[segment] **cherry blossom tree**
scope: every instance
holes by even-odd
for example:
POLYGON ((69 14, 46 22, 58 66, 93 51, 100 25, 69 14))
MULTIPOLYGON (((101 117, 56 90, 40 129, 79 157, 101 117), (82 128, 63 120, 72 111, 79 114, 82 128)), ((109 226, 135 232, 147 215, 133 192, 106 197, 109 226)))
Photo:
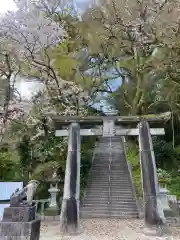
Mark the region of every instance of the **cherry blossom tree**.
POLYGON ((15 93, 17 93, 15 86, 15 81, 16 83, 17 76, 20 72, 20 65, 17 54, 15 49, 6 39, 1 36, 0 39, 1 40, 0 45, 0 99, 0 143, 2 142, 6 128, 9 119, 17 118, 17 114, 21 112, 21 108, 19 104, 19 100, 20 100, 15 93))
POLYGON ((60 19, 58 21, 54 21, 53 17, 65 3, 64 1, 35 1, 17 0, 16 2, 18 9, 16 12, 9 12, 1 18, 0 23, 0 72, 1 82, 5 83, 6 86, 4 90, 1 112, 1 136, 3 136, 6 128, 6 124, 8 119, 8 114, 18 105, 12 105, 11 98, 15 83, 17 77, 32 78, 44 84, 45 88, 43 93, 46 95, 46 105, 52 110, 56 104, 59 107, 54 110, 55 112, 59 111, 63 114, 68 114, 72 109, 76 109, 75 111, 77 114, 77 98, 78 100, 78 106, 85 95, 82 88, 81 88, 72 81, 67 82, 62 79, 61 73, 54 63, 55 59, 54 51, 69 37, 64 28, 65 21, 60 19), (71 97, 76 95, 75 100, 71 97), (81 92, 83 97, 79 97, 81 92), (75 107, 72 107, 72 102, 75 107))

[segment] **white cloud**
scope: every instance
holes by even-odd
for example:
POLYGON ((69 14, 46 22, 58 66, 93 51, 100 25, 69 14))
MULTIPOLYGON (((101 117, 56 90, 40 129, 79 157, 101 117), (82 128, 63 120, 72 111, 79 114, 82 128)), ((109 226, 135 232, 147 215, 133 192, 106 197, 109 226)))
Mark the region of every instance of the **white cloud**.
POLYGON ((8 11, 8 10, 12 11, 16 10, 16 6, 13 0, 0 0, 0 13, 3 13, 8 11))

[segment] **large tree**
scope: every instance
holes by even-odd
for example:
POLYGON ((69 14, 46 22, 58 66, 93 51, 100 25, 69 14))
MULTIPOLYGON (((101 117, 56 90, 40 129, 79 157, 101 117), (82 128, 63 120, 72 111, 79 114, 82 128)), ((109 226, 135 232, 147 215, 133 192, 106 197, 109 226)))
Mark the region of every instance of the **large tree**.
MULTIPOLYGON (((114 0, 110 2, 105 0, 101 0, 98 5, 95 5, 84 14, 81 31, 85 36, 87 43, 89 54, 95 59, 94 68, 100 67, 98 71, 113 70, 114 78, 118 78, 121 86, 119 90, 115 93, 116 107, 120 110, 121 114, 142 114, 155 111, 159 104, 165 101, 163 93, 164 89, 164 80, 167 70, 167 59, 171 51, 169 46, 175 41, 175 36, 179 26, 178 22, 179 16, 179 3, 176 1, 133 1, 118 1, 114 0)), ((167 103, 165 110, 170 110, 167 103)))

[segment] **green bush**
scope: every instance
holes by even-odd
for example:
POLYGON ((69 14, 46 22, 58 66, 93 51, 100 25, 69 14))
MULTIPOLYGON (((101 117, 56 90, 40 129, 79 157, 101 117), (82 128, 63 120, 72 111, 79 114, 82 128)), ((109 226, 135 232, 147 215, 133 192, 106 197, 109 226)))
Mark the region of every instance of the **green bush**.
POLYGON ((136 185, 137 189, 137 193, 138 197, 142 197, 142 190, 141 175, 141 171, 139 157, 139 151, 138 146, 134 145, 136 144, 128 143, 126 148, 126 152, 127 160, 131 163, 132 169, 133 180, 135 185, 136 185))
POLYGON ((180 170, 180 145, 176 146, 173 150, 173 144, 170 142, 165 142, 167 141, 161 139, 158 137, 154 137, 153 139, 153 143, 156 161, 157 167, 166 170, 170 175, 170 182, 169 180, 167 187, 168 185, 169 194, 176 195, 179 199, 180 197, 180 174, 178 171, 179 168, 180 170))
POLYGON ((16 156, 14 152, 2 152, 4 151, 0 152, 0 181, 21 181, 20 166, 18 160, 17 158, 16 160, 16 156))
POLYGON ((176 195, 179 200, 180 198, 180 173, 176 170, 177 171, 173 170, 171 174, 171 178, 169 184, 168 182, 168 186, 169 194, 174 195, 176 195))
POLYGON ((173 149, 173 146, 171 142, 169 142, 167 143, 166 141, 162 140, 158 137, 154 137, 153 140, 153 144, 155 156, 157 168, 161 168, 165 170, 171 171, 171 169, 176 168, 179 164, 180 154, 180 150, 178 153, 178 149, 173 149))

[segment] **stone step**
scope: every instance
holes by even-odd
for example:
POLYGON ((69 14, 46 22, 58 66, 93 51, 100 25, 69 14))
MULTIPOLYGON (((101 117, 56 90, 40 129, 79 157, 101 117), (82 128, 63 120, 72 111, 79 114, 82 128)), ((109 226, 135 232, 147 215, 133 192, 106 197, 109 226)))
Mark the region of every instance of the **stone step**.
POLYGON ((111 187, 112 188, 116 188, 116 187, 120 189, 125 188, 132 188, 132 184, 131 184, 128 182, 116 182, 110 181, 112 182, 99 182, 99 184, 98 184, 95 182, 90 182, 88 186, 88 188, 94 188, 92 187, 99 188, 107 188, 111 187))
POLYGON ((91 208, 83 207, 82 206, 81 211, 88 212, 92 212, 90 211, 95 212, 100 212, 109 213, 107 212, 111 211, 111 213, 119 213, 117 214, 122 213, 137 213, 138 211, 136 207, 132 208, 120 208, 122 209, 118 208, 119 209, 113 208, 114 209, 110 208, 109 209, 101 208, 97 208, 99 207, 95 208, 91 208))
MULTIPOLYGON (((120 199, 118 200, 122 199, 126 199, 124 200, 128 199, 126 200, 135 199, 135 196, 132 194, 130 194, 126 195, 128 194, 124 194, 122 195, 118 195, 120 196, 115 195, 111 196, 111 199, 120 199)), ((90 194, 86 194, 85 200, 86 198, 87 200, 87 197, 90 199, 95 197, 100 200, 101 199, 106 199, 109 197, 107 196, 97 195, 99 196, 95 195, 95 196, 90 194)))
POLYGON ((100 160, 95 161, 97 160, 94 160, 93 165, 94 166, 100 167, 101 165, 102 167, 103 163, 105 168, 109 166, 109 165, 114 166, 120 167, 127 166, 127 162, 122 162, 120 159, 112 160, 112 158, 110 159, 109 157, 106 162, 105 158, 104 160, 103 158, 100 162, 100 160))
POLYGON ((115 177, 117 178, 113 177, 114 178, 110 177, 102 178, 103 177, 95 178, 94 176, 94 178, 90 180, 90 183, 102 184, 104 183, 109 185, 109 183, 116 184, 128 184, 126 183, 132 184, 129 178, 127 178, 115 177))
MULTIPOLYGON (((126 202, 130 204, 133 202, 136 202, 136 199, 132 197, 130 198, 121 197, 117 198, 112 198, 110 199, 111 203, 122 203, 126 202)), ((84 204, 94 204, 96 203, 103 204, 107 203, 109 199, 108 198, 102 199, 97 199, 99 200, 95 199, 91 198, 92 199, 86 198, 84 200, 84 204)))
MULTIPOLYGON (((106 172, 107 171, 109 171, 109 163, 105 168, 102 163, 102 165, 98 164, 100 165, 94 166, 93 165, 92 170, 97 170, 102 171, 102 170, 106 172)), ((128 170, 128 167, 126 166, 120 166, 122 165, 116 166, 111 166, 110 164, 111 170, 115 171, 115 170, 119 171, 124 170, 128 170), (118 169, 115 169, 116 168, 118 169)))
POLYGON ((111 207, 116 208, 122 208, 131 207, 135 208, 137 207, 135 202, 134 201, 130 202, 124 202, 126 201, 120 202, 116 202, 112 203, 111 201, 108 203, 85 203, 83 204, 83 208, 93 207, 106 208, 110 208, 108 207, 113 208, 111 207))
POLYGON ((97 154, 94 156, 94 160, 100 161, 106 159, 110 159, 119 160, 117 161, 124 163, 122 162, 126 162, 124 158, 124 156, 123 152, 119 151, 118 153, 118 151, 114 151, 114 149, 112 149, 112 152, 111 149, 105 149, 104 153, 103 154, 101 153, 102 154, 97 154), (111 152, 111 154, 109 153, 111 152))
POLYGON ((127 164, 127 163, 124 159, 123 161, 123 156, 121 155, 118 155, 114 156, 108 156, 104 157, 106 156, 101 157, 103 156, 99 157, 95 156, 94 159, 94 164, 99 163, 105 163, 106 165, 110 162, 112 163, 110 164, 115 164, 120 165, 127 164))
POLYGON ((87 202, 86 204, 86 202, 82 204, 82 207, 85 208, 89 206, 90 207, 96 207, 105 208, 109 207, 110 209, 110 207, 114 208, 112 207, 119 208, 124 208, 122 209, 127 208, 132 208, 137 210, 137 207, 135 202, 131 202, 125 205, 124 206, 122 201, 122 203, 118 202, 115 202, 111 203, 111 201, 108 205, 108 202, 98 202, 100 203, 94 202, 87 202))
POLYGON ((127 163, 126 162, 124 159, 124 155, 122 154, 118 154, 114 155, 105 153, 104 157, 103 155, 99 156, 95 155, 94 159, 94 163, 102 162, 106 162, 112 160, 112 164, 114 162, 121 164, 127 163))
POLYGON ((106 175, 106 176, 99 175, 99 178, 97 174, 95 177, 95 175, 93 176, 92 177, 91 181, 94 181, 99 180, 97 183, 100 181, 108 181, 108 183, 110 179, 111 181, 124 182, 131 182, 130 178, 127 176, 119 176, 121 175, 114 176, 110 176, 106 175))
POLYGON ((83 219, 107 219, 105 218, 112 219, 138 219, 139 217, 139 215, 137 214, 125 215, 127 216, 122 215, 112 214, 114 215, 101 213, 95 215, 94 216, 92 212, 92 214, 90 213, 86 214, 88 213, 80 213, 80 218, 83 219))
POLYGON ((116 213, 114 212, 119 213, 128 213, 126 214, 131 213, 129 214, 133 213, 137 213, 138 212, 136 207, 135 206, 131 207, 121 208, 111 207, 101 208, 97 206, 98 207, 82 207, 81 211, 88 212, 102 212, 106 213, 106 212, 108 213, 109 212, 113 213, 112 212, 116 213))
POLYGON ((101 161, 97 160, 99 161, 94 160, 93 165, 94 166, 100 167, 100 166, 104 164, 105 168, 106 167, 110 166, 108 165, 120 167, 127 166, 127 163, 125 162, 120 161, 122 160, 116 159, 118 160, 107 159, 107 161, 105 161, 104 159, 101 161))
POLYGON ((96 198, 99 199, 100 197, 104 198, 109 197, 111 200, 111 198, 116 197, 120 197, 122 196, 131 198, 132 196, 133 198, 133 194, 132 191, 130 192, 131 191, 127 192, 121 192, 123 191, 119 192, 110 192, 110 196, 109 196, 109 192, 104 192, 101 194, 99 194, 95 191, 91 191, 93 192, 88 192, 86 193, 86 197, 96 198))
POLYGON ((111 144, 109 143, 114 144, 115 144, 120 147, 122 148, 120 141, 122 141, 117 139, 118 140, 116 140, 112 138, 111 139, 99 140, 101 141, 97 143, 100 145, 103 144, 104 147, 104 144, 111 144))
POLYGON ((129 173, 128 169, 112 170, 113 169, 104 170, 102 166, 102 169, 93 169, 90 171, 94 174, 98 173, 96 174, 101 174, 104 175, 102 174, 106 175, 104 174, 108 175, 111 174, 112 176, 115 175, 123 175, 124 173, 128 174, 129 173))
POLYGON ((136 202, 134 201, 129 202, 121 201, 112 201, 114 202, 110 201, 109 203, 107 202, 87 202, 85 201, 82 206, 85 207, 91 207, 95 206, 104 207, 108 207, 112 206, 117 207, 125 207, 130 206, 137 207, 136 204, 136 202))
MULTIPOLYGON (((100 165, 93 167, 92 166, 92 170, 96 170, 102 172, 100 171, 108 172, 110 170, 109 167, 109 163, 108 166, 107 165, 105 169, 103 166, 102 164, 102 166, 100 165)), ((115 171, 116 170, 118 172, 124 170, 122 171, 127 170, 128 172, 128 167, 126 166, 111 166, 110 164, 111 169, 111 171, 115 171)))
POLYGON ((112 212, 112 211, 110 212, 106 211, 108 212, 96 211, 87 211, 81 210, 80 213, 80 217, 83 218, 116 218, 120 219, 123 218, 121 219, 133 218, 137 218, 139 217, 138 212, 127 212, 129 213, 121 212, 116 212, 118 211, 112 212))
POLYGON ((101 183, 101 182, 97 185, 98 184, 94 182, 90 182, 92 183, 89 183, 87 190, 90 188, 93 189, 91 188, 104 189, 108 189, 106 188, 110 189, 108 188, 115 189, 132 189, 132 185, 128 183, 117 183, 119 182, 115 183, 116 182, 112 183, 113 182, 107 183, 109 182, 105 183, 101 183))
POLYGON ((132 183, 129 181, 131 180, 127 178, 127 179, 119 177, 115 178, 110 177, 109 179, 109 177, 103 178, 102 177, 96 178, 95 177, 89 182, 91 183, 102 184, 104 183, 109 185, 109 181, 110 179, 110 183, 114 184, 118 183, 116 184, 120 183, 119 184, 123 183, 121 184, 132 183))
POLYGON ((124 202, 126 201, 122 200, 124 201, 110 201, 108 204, 108 201, 84 201, 86 202, 82 203, 82 207, 93 206, 91 207, 95 206, 99 206, 97 207, 103 206, 101 207, 105 207, 109 206, 107 207, 113 206, 119 208, 119 207, 121 208, 130 206, 136 208, 137 208, 136 202, 135 201, 127 202, 125 205, 124 202))
POLYGON ((99 176, 99 178, 97 174, 97 176, 92 176, 91 182, 92 181, 97 181, 97 183, 100 181, 109 182, 109 179, 112 183, 112 181, 117 182, 131 182, 130 178, 127 176, 122 177, 124 176, 107 176, 109 175, 102 177, 104 176, 99 176))
POLYGON ((129 175, 128 177, 128 173, 118 174, 119 173, 115 174, 111 175, 113 174, 109 174, 95 173, 97 174, 92 174, 91 179, 91 181, 96 180, 98 179, 96 178, 103 180, 108 180, 109 182, 109 177, 111 180, 124 181, 131 181, 129 175))
POLYGON ((111 185, 113 184, 107 185, 109 184, 105 185, 101 185, 101 184, 97 186, 98 185, 92 184, 90 186, 89 184, 87 191, 89 190, 93 190, 102 191, 100 190, 105 191, 109 191, 109 189, 113 191, 124 190, 128 190, 132 191, 132 186, 130 185, 117 184, 111 185))
POLYGON ((121 190, 119 191, 123 190, 121 191, 126 190, 124 191, 128 190, 132 191, 132 185, 128 184, 118 184, 120 183, 115 184, 109 183, 111 184, 106 183, 108 184, 103 184, 103 183, 98 185, 94 184, 96 183, 92 184, 93 183, 89 184, 88 189, 87 187, 87 191, 90 190, 96 190, 100 191, 98 190, 106 191, 113 190, 111 191, 121 190))
POLYGON ((112 162, 115 162, 121 164, 126 163, 126 162, 123 157, 124 155, 120 153, 120 154, 112 155, 106 153, 103 155, 99 156, 95 155, 94 160, 94 162, 106 162, 110 160, 112 160, 112 162))
POLYGON ((97 185, 97 182, 92 181, 94 182, 89 182, 88 188, 93 188, 91 187, 100 188, 107 188, 111 187, 112 188, 116 188, 116 187, 120 189, 125 188, 132 188, 132 184, 128 182, 119 182, 113 181, 107 182, 109 181, 105 182, 99 182, 97 185))
POLYGON ((100 217, 125 218, 137 218, 138 214, 135 196, 133 195, 131 179, 130 179, 128 167, 122 143, 121 137, 115 138, 101 138, 102 141, 97 145, 96 152, 92 169, 91 174, 91 179, 88 184, 86 195, 80 213, 85 218, 100 217), (110 182, 108 181, 110 176, 110 182))
POLYGON ((99 206, 95 207, 83 207, 79 210, 81 211, 88 212, 104 212, 104 213, 108 212, 112 212, 116 213, 115 212, 119 213, 123 212, 121 213, 136 213, 138 212, 136 207, 135 206, 127 208, 113 207, 114 206, 110 207, 112 206, 108 207, 104 207, 100 208, 99 206))
POLYGON ((110 188, 112 189, 105 189, 101 188, 103 189, 97 188, 89 188, 87 191, 87 193, 93 193, 91 192, 98 193, 99 193, 100 190, 101 192, 100 191, 101 195, 108 193, 109 193, 109 191, 113 193, 130 193, 128 192, 132 193, 132 189, 131 188, 129 189, 117 189, 119 188, 115 189, 110 188))
MULTIPOLYGON (((85 200, 88 199, 90 201, 94 201, 92 200, 97 201, 108 201, 109 197, 110 196, 106 196, 98 195, 100 196, 95 195, 87 194, 85 200)), ((115 195, 111 196, 111 201, 116 201, 114 200, 119 201, 129 199, 134 199, 136 198, 132 195, 134 194, 126 194, 122 195, 119 196, 115 195)))
POLYGON ((122 180, 120 181, 126 180, 130 180, 130 179, 127 172, 112 174, 112 172, 110 173, 100 173, 98 172, 94 174, 93 173, 91 174, 92 180, 94 180, 98 178, 98 179, 107 180, 109 179, 109 177, 113 180, 122 180))
MULTIPOLYGON (((94 157, 94 160, 98 162, 107 160, 112 159, 115 161, 119 161, 117 162, 121 163, 119 162, 124 163, 126 162, 124 158, 124 154, 121 152, 114 152, 114 151, 113 149, 113 153, 109 154, 110 153, 107 153, 106 149, 104 154, 97 155, 97 153, 94 157)), ((108 151, 111 152, 110 148, 108 151)))
MULTIPOLYGON (((116 191, 112 192, 111 190, 110 194, 110 198, 113 197, 125 195, 123 196, 131 196, 133 195, 132 191, 116 191)), ((99 194, 98 193, 97 191, 87 191, 86 196, 98 196, 96 197, 100 196, 104 197, 109 196, 109 191, 103 192, 99 194)))
POLYGON ((90 182, 89 181, 88 187, 90 186, 94 186, 103 187, 103 186, 107 187, 105 186, 109 187, 109 185, 112 186, 132 186, 132 184, 127 180, 128 181, 124 181, 112 180, 111 178, 110 183, 107 179, 106 182, 104 179, 104 181, 100 179, 98 183, 96 180, 94 180, 90 182))
POLYGON ((123 194, 123 196, 121 195, 116 195, 118 194, 109 197, 108 195, 102 197, 102 195, 96 196, 98 195, 92 194, 87 194, 86 196, 86 200, 89 199, 89 201, 94 201, 92 200, 99 202, 103 202, 107 201, 107 203, 110 199, 111 202, 117 201, 120 202, 122 200, 126 200, 127 198, 131 199, 129 198, 133 199, 134 196, 131 194, 123 194))
POLYGON ((120 160, 116 161, 111 160, 111 162, 108 158, 108 161, 104 161, 104 159, 102 162, 96 161, 98 162, 94 161, 93 166, 94 167, 100 168, 103 164, 104 166, 105 170, 106 169, 110 166, 109 165, 113 167, 116 167, 117 165, 118 168, 123 167, 127 167, 127 163, 126 162, 122 163, 124 162, 120 162, 120 160))
POLYGON ((105 182, 109 182, 110 179, 110 182, 114 182, 117 183, 115 182, 119 183, 117 182, 122 183, 131 182, 130 179, 131 178, 120 176, 115 176, 117 177, 113 176, 115 177, 110 176, 106 176, 106 177, 99 176, 99 179, 98 176, 93 176, 93 179, 92 177, 91 182, 95 181, 93 182, 97 181, 98 184, 100 181, 105 182))
POLYGON ((137 209, 137 206, 135 202, 129 202, 125 205, 124 206, 124 201, 120 202, 112 202, 108 203, 107 201, 105 202, 97 202, 93 201, 95 202, 84 202, 82 205, 83 208, 90 207, 96 207, 105 208, 110 207, 121 208, 125 209, 123 208, 130 208, 137 209))
POLYGON ((113 179, 114 177, 115 179, 118 178, 123 180, 124 179, 129 179, 129 175, 128 177, 129 172, 127 171, 116 172, 114 171, 115 172, 110 171, 108 172, 104 172, 92 171, 91 173, 92 179, 97 178, 98 176, 105 179, 107 178, 108 180, 109 176, 113 179))
POLYGON ((100 146, 104 147, 105 146, 114 146, 118 147, 118 148, 123 150, 123 148, 120 143, 115 140, 111 139, 109 139, 98 143, 97 147, 98 146, 99 147, 100 146))
POLYGON ((111 166, 110 164, 110 169, 109 169, 109 165, 104 168, 102 164, 102 167, 101 165, 98 165, 94 167, 93 165, 92 170, 96 170, 102 172, 100 171, 109 172, 109 170, 110 170, 114 172, 116 169, 117 172, 121 172, 125 170, 129 171, 128 170, 128 167, 126 166, 119 166, 115 167, 117 166, 111 166))
POLYGON ((109 176, 110 178, 110 179, 114 180, 123 181, 128 181, 126 180, 130 181, 130 177, 129 177, 127 172, 122 173, 124 174, 115 173, 117 174, 99 173, 98 172, 95 174, 91 174, 91 180, 97 180, 97 178, 103 180, 109 180, 109 176))
POLYGON ((105 174, 110 174, 114 175, 115 174, 119 174, 128 173, 129 172, 128 169, 112 169, 114 170, 110 169, 108 169, 106 170, 102 168, 104 167, 97 169, 92 169, 91 172, 95 174, 96 173, 100 174, 98 173, 105 174))

